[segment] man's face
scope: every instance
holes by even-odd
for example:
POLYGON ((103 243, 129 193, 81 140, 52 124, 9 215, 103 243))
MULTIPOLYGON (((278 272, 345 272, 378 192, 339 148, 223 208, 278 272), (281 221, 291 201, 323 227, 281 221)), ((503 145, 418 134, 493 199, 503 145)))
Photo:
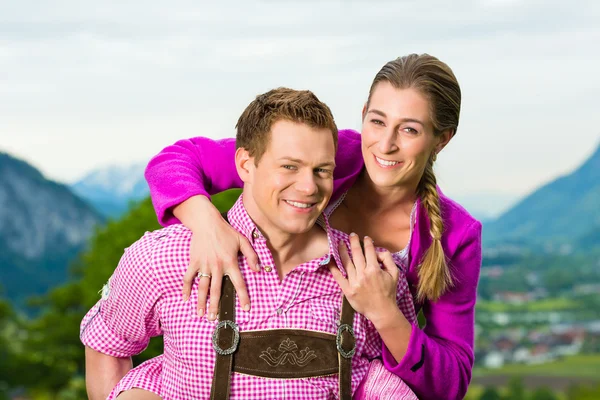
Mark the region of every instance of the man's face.
POLYGON ((281 120, 273 124, 268 145, 258 164, 254 165, 254 159, 250 159, 248 163, 249 174, 246 182, 251 196, 244 196, 245 204, 249 202, 254 205, 252 216, 255 221, 267 235, 280 234, 286 235, 304 233, 311 229, 326 206, 332 194, 333 186, 333 171, 335 164, 335 150, 332 132, 327 129, 316 129, 304 124, 281 120))

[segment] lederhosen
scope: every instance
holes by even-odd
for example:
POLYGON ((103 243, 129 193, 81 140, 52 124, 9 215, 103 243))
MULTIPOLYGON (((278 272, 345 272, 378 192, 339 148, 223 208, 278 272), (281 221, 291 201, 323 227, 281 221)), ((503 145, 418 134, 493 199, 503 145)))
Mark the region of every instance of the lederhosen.
POLYGON ((294 379, 325 376, 339 374, 339 397, 344 400, 352 398, 351 383, 351 364, 355 349, 353 325, 355 311, 344 295, 337 335, 325 332, 296 329, 276 329, 240 332, 235 320, 235 289, 229 277, 223 277, 222 292, 219 304, 219 322, 215 328, 212 339, 213 347, 217 354, 211 390, 211 400, 228 400, 230 392, 231 373, 236 372, 260 377, 276 379, 294 379))

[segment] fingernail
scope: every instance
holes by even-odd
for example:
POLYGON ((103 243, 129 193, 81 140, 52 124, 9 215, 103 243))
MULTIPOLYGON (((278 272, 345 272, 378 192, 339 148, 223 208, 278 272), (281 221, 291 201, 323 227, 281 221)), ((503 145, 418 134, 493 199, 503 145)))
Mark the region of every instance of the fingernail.
POLYGON ((248 311, 250 310, 250 304, 246 304, 243 306, 243 310, 247 312, 248 311))
POLYGON ((258 272, 261 270, 260 262, 259 264, 258 262, 255 266, 255 271, 258 272))
POLYGON ((203 317, 204 313, 204 309, 200 308, 198 310, 198 315, 199 317, 203 317))
POLYGON ((189 300, 189 296, 184 294, 183 297, 183 301, 186 302, 189 300))
POLYGON ((357 234, 353 232, 348 236, 352 237, 357 236, 357 234))
POLYGON ((214 313, 210 313, 209 318, 211 320, 212 320, 216 319, 216 315, 214 313))

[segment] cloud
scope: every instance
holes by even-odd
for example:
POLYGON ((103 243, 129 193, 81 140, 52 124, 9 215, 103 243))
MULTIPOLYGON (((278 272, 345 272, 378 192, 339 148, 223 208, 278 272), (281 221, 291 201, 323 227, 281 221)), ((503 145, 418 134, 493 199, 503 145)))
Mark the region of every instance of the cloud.
POLYGON ((360 128, 360 111, 375 72, 389 59, 411 52, 429 52, 450 64, 459 79, 464 97, 459 135, 440 159, 439 175, 451 194, 498 188, 521 193, 577 165, 599 138, 596 96, 600 88, 600 50, 599 3, 592 1, 567 2, 563 1, 476 0, 419 2, 375 1, 231 1, 217 4, 192 1, 105 1, 97 3, 70 1, 39 2, 27 0, 0 4, 0 147, 24 156, 53 177, 71 181, 97 165, 148 160, 157 150, 180 138, 193 135, 230 136, 239 113, 255 95, 278 85, 311 89, 331 106, 339 126, 360 128))

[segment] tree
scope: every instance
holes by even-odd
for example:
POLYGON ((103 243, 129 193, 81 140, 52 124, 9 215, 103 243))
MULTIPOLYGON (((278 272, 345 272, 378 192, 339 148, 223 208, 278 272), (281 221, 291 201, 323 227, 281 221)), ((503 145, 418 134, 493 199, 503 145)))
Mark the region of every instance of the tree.
POLYGON ((495 387, 486 387, 479 398, 479 400, 501 400, 501 397, 498 391, 495 387))
MULTIPOLYGON (((79 339, 80 322, 85 314, 100 298, 99 292, 113 272, 123 254, 124 250, 137 240, 147 231, 160 229, 150 199, 145 199, 119 220, 111 221, 104 227, 99 229, 91 239, 88 248, 79 257, 71 268, 71 282, 55 288, 48 294, 35 301, 41 312, 38 317, 26 324, 27 334, 23 344, 27 351, 21 363, 27 372, 21 376, 23 386, 52 394, 56 399, 77 398, 86 398, 82 378, 84 374, 84 349, 79 339)), ((136 365, 163 352, 162 338, 153 338, 148 348, 139 356, 133 358, 136 365)), ((213 197, 213 202, 221 212, 226 211, 239 196, 240 190, 226 192, 213 197)), ((0 307, 0 319, 2 315, 2 307, 0 307)))
POLYGON ((507 400, 526 400, 525 388, 521 377, 515 376, 511 377, 507 385, 507 393, 504 398, 507 400))
POLYGON ((531 395, 531 400, 558 400, 558 398, 551 389, 550 389, 546 387, 543 387, 535 389, 531 395))

